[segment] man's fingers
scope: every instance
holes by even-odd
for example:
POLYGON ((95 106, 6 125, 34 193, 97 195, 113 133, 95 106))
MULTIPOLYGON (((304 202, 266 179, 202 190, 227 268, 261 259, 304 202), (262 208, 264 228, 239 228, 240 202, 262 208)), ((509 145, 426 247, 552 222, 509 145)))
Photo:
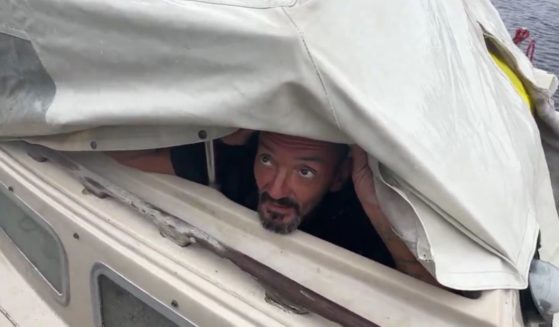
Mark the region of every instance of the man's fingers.
POLYGON ((368 164, 368 155, 363 149, 356 145, 353 145, 351 149, 352 153, 352 162, 353 166, 352 173, 352 178, 356 187, 360 189, 357 191, 365 191, 365 189, 361 190, 361 188, 367 185, 372 188, 373 175, 370 168, 368 164))
POLYGON ((377 219, 379 215, 379 209, 376 197, 376 193, 374 185, 374 181, 372 172, 368 164, 368 154, 363 149, 356 145, 353 145, 351 149, 352 150, 353 168, 352 177, 354 185, 355 191, 363 207, 368 213, 369 219, 377 219))
POLYGON ((361 148, 357 145, 352 145, 351 147, 352 157, 353 167, 353 171, 356 172, 366 168, 368 169, 368 162, 367 153, 361 148))

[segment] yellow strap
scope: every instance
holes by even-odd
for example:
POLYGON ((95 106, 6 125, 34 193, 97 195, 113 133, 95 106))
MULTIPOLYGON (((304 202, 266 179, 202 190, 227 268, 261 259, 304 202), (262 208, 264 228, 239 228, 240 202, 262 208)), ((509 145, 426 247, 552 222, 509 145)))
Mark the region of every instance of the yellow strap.
POLYGON ((503 71, 510 81, 516 91, 520 96, 525 104, 529 107, 531 112, 533 113, 533 108, 531 100, 522 82, 509 66, 503 61, 495 55, 491 53, 491 56, 499 68, 503 71))

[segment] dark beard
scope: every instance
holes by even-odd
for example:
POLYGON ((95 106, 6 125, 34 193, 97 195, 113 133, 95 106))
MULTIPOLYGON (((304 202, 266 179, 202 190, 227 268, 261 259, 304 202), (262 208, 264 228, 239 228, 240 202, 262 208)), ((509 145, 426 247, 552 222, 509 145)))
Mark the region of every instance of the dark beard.
POLYGON ((300 212, 300 207, 296 201, 290 198, 273 199, 268 193, 264 192, 260 196, 260 200, 258 206, 258 213, 262 226, 266 229, 281 234, 288 234, 296 230, 302 222, 302 218, 300 212), (289 223, 284 223, 282 219, 284 215, 277 212, 271 211, 267 212, 268 216, 260 209, 261 205, 267 202, 270 202, 281 206, 294 209, 295 213, 295 217, 289 223))

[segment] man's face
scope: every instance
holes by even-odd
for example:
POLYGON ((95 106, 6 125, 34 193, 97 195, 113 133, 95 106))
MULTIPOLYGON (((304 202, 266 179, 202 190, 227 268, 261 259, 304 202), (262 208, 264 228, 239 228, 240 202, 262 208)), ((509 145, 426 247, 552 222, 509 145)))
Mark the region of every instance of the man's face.
POLYGON ((295 230, 309 213, 317 206, 328 191, 335 191, 340 189, 348 176, 349 166, 344 158, 344 152, 343 147, 337 144, 312 140, 304 138, 272 133, 261 133, 258 149, 254 164, 254 172, 259 194, 258 212, 262 223, 265 228, 281 234, 286 234, 295 230))

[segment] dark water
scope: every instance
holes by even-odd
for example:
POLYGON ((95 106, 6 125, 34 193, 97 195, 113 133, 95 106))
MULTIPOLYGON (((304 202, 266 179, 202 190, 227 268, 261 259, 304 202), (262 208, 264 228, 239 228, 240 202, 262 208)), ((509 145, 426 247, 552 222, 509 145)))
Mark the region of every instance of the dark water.
MULTIPOLYGON (((536 41, 536 49, 534 62, 536 67, 552 72, 559 77, 559 0, 491 0, 500 13, 503 20, 509 32, 513 35, 518 27, 527 27, 536 41)), ((554 95, 556 105, 556 109, 559 109, 559 92, 554 95)))

